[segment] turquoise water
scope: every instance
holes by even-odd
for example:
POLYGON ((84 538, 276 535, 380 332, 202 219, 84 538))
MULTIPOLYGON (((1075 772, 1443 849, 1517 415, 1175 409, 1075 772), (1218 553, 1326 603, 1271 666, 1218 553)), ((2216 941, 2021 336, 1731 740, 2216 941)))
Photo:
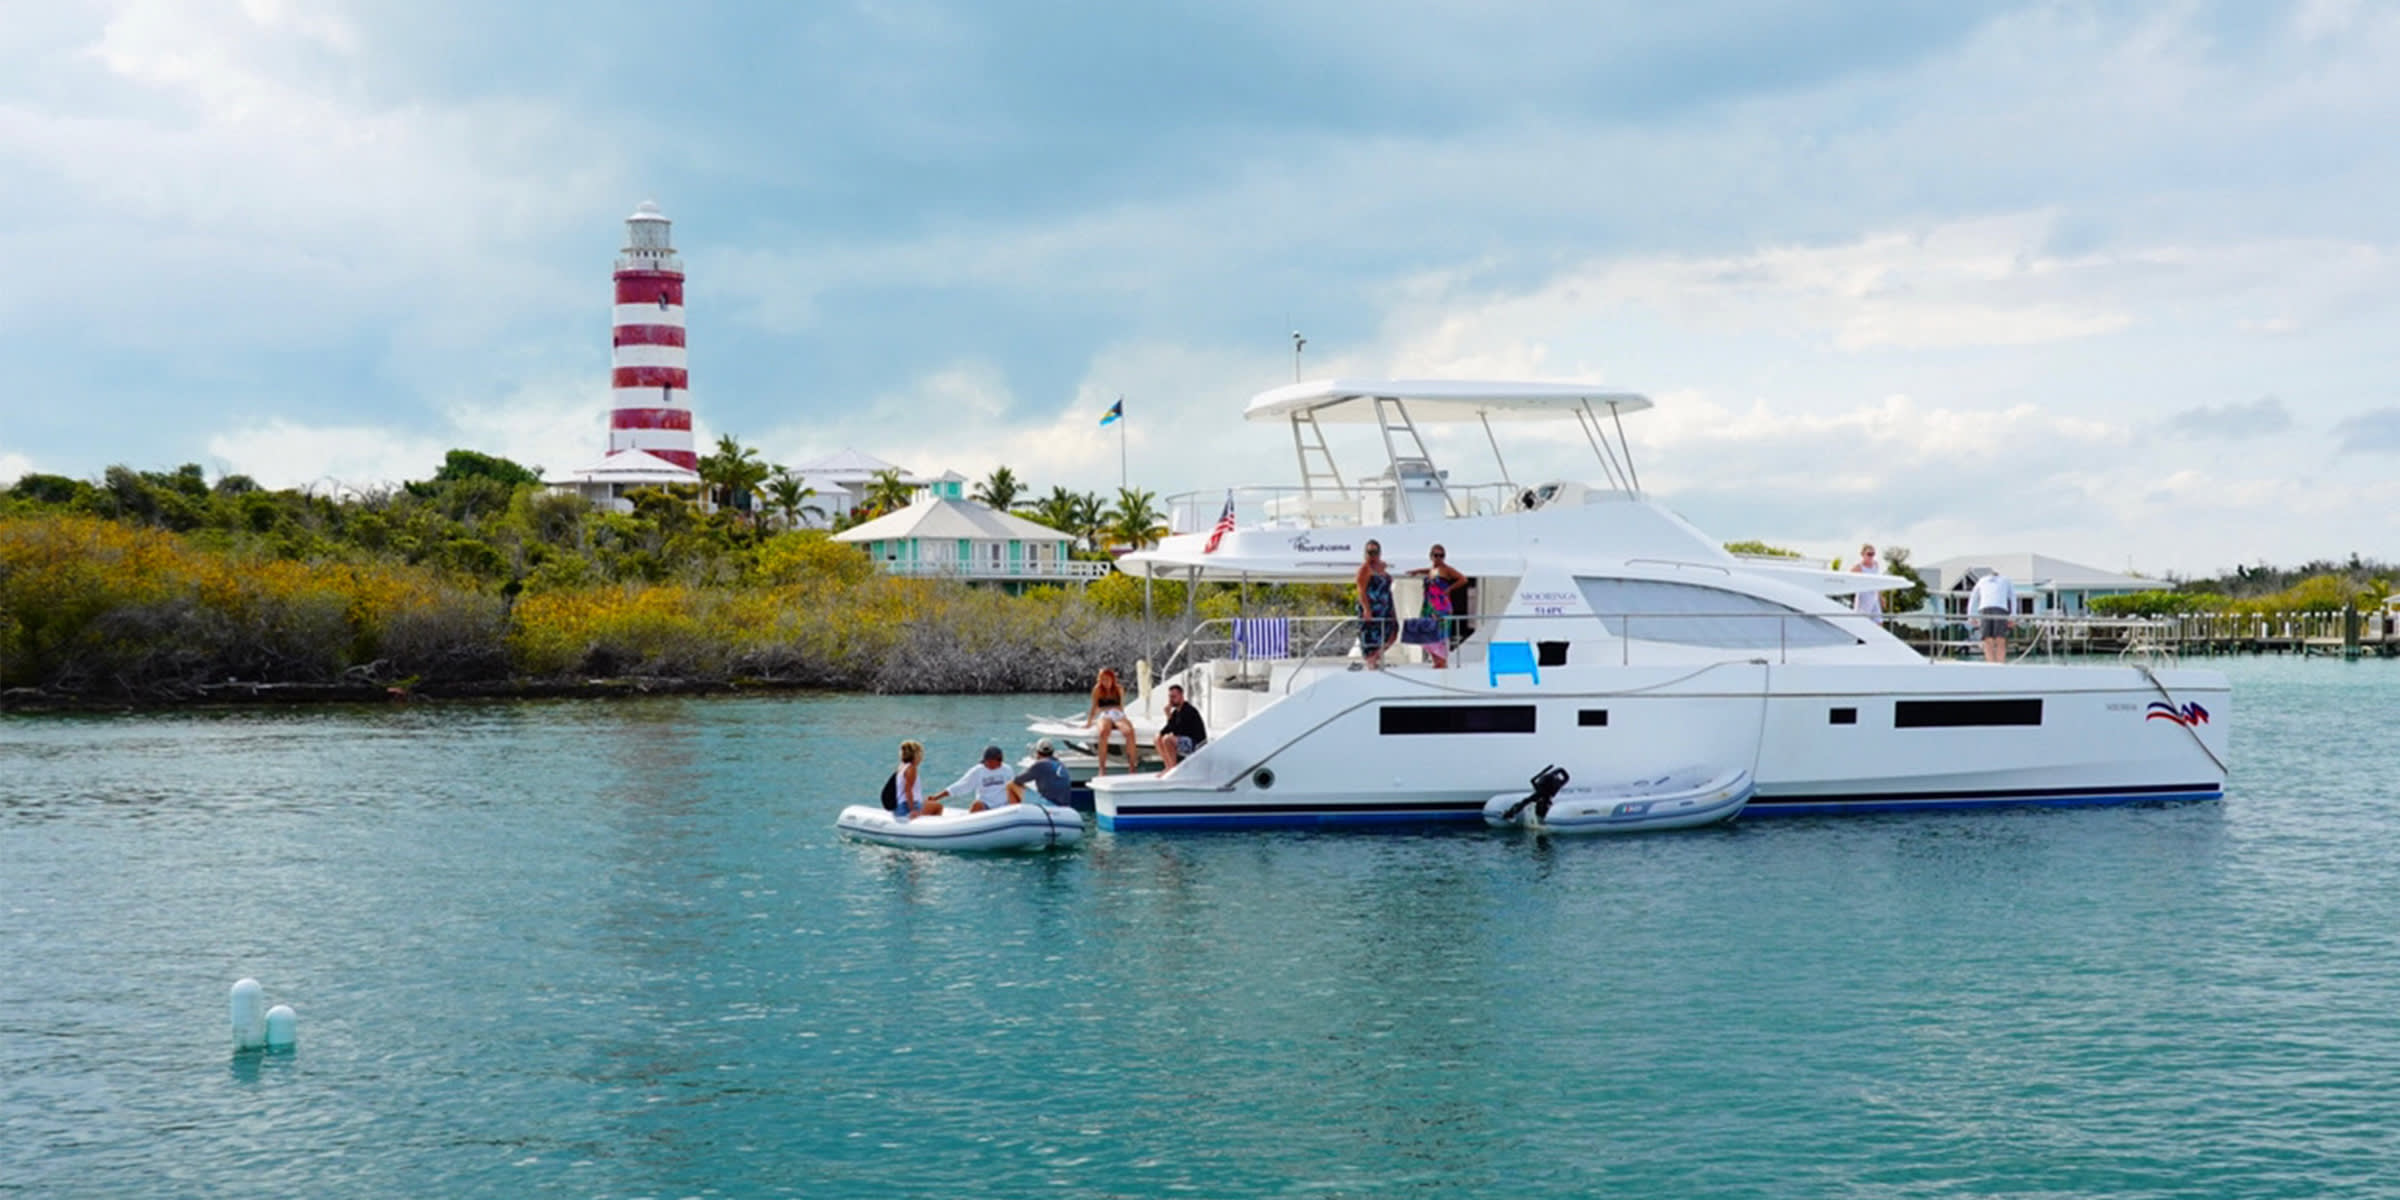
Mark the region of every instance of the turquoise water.
POLYGON ((2233 659, 2235 775, 2222 805, 1792 820, 1686 835, 1542 844, 1507 835, 1098 835, 1077 852, 1038 858, 923 857, 836 840, 833 813, 880 779, 892 740, 916 732, 952 770, 1059 698, 784 697, 0 719, 0 1194, 367 1196, 2400 1196, 2400 841, 2391 822, 2400 664, 2233 659), (246 974, 301 1014, 296 1054, 232 1055, 225 990, 246 974))

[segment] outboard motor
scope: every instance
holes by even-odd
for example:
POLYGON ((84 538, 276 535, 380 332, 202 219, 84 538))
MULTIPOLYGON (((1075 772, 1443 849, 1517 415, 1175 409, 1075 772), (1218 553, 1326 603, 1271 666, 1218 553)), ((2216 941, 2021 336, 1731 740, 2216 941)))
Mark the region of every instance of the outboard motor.
POLYGON ((1502 815, 1502 822, 1515 822, 1528 804, 1534 807, 1536 824, 1546 820, 1555 796, 1569 783, 1570 775, 1565 769, 1553 764, 1545 767, 1530 778, 1531 794, 1509 807, 1502 815))

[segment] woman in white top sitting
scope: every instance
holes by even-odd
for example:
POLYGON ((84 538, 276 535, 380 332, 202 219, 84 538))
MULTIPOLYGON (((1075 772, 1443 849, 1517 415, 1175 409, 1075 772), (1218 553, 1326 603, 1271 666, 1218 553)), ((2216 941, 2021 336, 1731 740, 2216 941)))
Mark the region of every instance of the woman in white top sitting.
POLYGON ((928 801, 923 794, 919 774, 925 751, 919 742, 908 740, 900 743, 899 750, 900 764, 895 776, 896 814, 903 819, 919 815, 940 815, 943 806, 937 801, 928 801))

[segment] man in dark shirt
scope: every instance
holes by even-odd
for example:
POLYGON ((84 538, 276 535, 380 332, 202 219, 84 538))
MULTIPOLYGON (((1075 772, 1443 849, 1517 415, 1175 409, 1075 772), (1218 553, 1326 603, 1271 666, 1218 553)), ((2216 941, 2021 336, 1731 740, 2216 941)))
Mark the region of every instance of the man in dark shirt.
POLYGON ((1068 807, 1071 803, 1071 780, 1065 767, 1056 759, 1053 743, 1045 737, 1034 746, 1035 760, 1015 777, 1009 785, 1010 803, 1022 802, 1026 785, 1032 785, 1042 802, 1055 807, 1068 807))
POLYGON ((1205 724, 1196 707, 1186 702, 1181 685, 1169 685, 1166 714, 1155 744, 1163 766, 1171 770, 1183 756, 1187 756, 1208 739, 1205 724))

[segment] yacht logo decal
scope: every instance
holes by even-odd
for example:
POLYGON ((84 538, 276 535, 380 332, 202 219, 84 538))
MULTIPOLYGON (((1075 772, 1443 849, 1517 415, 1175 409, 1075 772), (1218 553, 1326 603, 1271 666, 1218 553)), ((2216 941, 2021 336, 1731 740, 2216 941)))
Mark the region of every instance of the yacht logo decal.
POLYGON ((1295 552, 1314 553, 1347 553, 1353 549, 1349 543, 1319 543, 1312 541, 1307 533, 1303 532, 1293 537, 1290 542, 1291 547, 1295 552))
POLYGON ((2185 727, 2209 723, 2210 716, 2207 710, 2196 702, 2188 702, 2178 707, 2167 702, 2162 701, 2149 703, 2146 720, 2166 720, 2185 727))

